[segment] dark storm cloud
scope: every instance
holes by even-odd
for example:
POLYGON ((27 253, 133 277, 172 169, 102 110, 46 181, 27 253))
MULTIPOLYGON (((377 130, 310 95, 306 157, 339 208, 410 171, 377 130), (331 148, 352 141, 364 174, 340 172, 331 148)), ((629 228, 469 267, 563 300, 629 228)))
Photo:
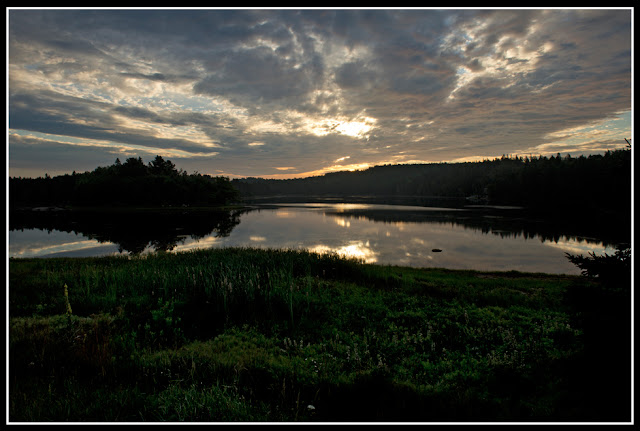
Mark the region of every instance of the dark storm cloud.
MULTIPOLYGON (((17 9, 8 11, 9 129, 51 135, 50 140, 33 140, 28 148, 12 137, 12 144, 24 149, 46 144, 68 157, 70 171, 74 169, 73 154, 82 159, 89 153, 62 141, 53 148, 55 136, 86 140, 107 141, 143 151, 173 151, 184 165, 206 173, 205 158, 213 170, 246 175, 275 174, 282 166, 297 174, 331 168, 334 160, 373 164, 401 160, 439 161, 547 150, 564 130, 598 124, 631 109, 631 14, 629 9, 394 10, 289 10, 47 10, 17 9)), ((31 151, 29 161, 18 159, 27 153, 13 151, 11 166, 48 163, 31 151)), ((607 139, 584 138, 591 148, 607 139)))
POLYGON ((244 97, 254 103, 263 100, 267 102, 276 100, 289 99, 294 103, 299 103, 300 98, 319 86, 322 82, 322 65, 315 57, 300 65, 296 60, 284 59, 271 49, 263 47, 236 52, 225 53, 224 58, 214 73, 199 81, 194 87, 195 92, 199 93, 226 96, 242 105, 244 97))

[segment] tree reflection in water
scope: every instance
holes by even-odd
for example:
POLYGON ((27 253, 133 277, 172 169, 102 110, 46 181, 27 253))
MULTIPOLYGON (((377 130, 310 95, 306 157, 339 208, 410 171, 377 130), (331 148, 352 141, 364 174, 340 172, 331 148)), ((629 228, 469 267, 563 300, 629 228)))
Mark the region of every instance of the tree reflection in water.
POLYGON ((625 225, 618 231, 605 225, 592 224, 580 225, 572 220, 541 220, 515 208, 454 208, 383 205, 317 203, 257 205, 241 210, 223 211, 174 208, 163 211, 134 211, 114 210, 98 212, 15 212, 10 215, 10 254, 16 257, 28 255, 44 256, 80 254, 56 245, 54 235, 43 234, 38 238, 37 232, 15 233, 14 229, 38 229, 74 233, 104 244, 94 250, 85 249, 81 255, 103 255, 109 243, 113 252, 140 253, 144 251, 184 251, 199 248, 224 247, 251 247, 311 250, 320 253, 332 253, 370 263, 458 269, 499 270, 516 270, 528 272, 578 273, 577 268, 565 259, 564 253, 583 254, 593 251, 600 253, 629 240, 625 225), (40 251, 36 249, 45 243, 49 246, 40 251))
POLYGON ((112 243, 117 245, 119 251, 134 254, 140 253, 148 249, 155 251, 171 251, 188 238, 196 240, 207 236, 226 237, 240 222, 240 217, 243 211, 237 210, 188 210, 172 209, 163 211, 157 210, 146 210, 128 211, 124 210, 40 212, 36 213, 27 211, 13 212, 10 217, 10 230, 35 229, 45 230, 50 232, 54 230, 64 232, 80 234, 99 243, 112 243))

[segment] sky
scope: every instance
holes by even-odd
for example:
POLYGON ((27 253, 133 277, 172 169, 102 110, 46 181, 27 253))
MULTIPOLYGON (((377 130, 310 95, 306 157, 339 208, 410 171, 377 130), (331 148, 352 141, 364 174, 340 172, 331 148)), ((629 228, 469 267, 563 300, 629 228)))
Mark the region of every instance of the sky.
POLYGON ((186 172, 231 177, 295 178, 386 164, 462 162, 509 156, 589 155, 625 147, 633 132, 632 69, 633 8, 594 9, 184 9, 57 9, 7 8, 7 168, 11 177, 34 177, 87 171, 135 156, 148 163, 158 154, 186 172))

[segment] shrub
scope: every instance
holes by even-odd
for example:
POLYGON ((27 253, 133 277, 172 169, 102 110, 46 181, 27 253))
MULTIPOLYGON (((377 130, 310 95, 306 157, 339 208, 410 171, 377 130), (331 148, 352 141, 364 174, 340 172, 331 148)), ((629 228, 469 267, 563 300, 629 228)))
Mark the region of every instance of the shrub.
POLYGON ((591 278, 598 279, 604 286, 613 287, 630 288, 631 284, 631 249, 619 247, 613 255, 609 255, 605 253, 600 257, 593 252, 589 252, 589 258, 582 255, 572 255, 566 252, 565 254, 568 259, 582 270, 582 275, 591 278))

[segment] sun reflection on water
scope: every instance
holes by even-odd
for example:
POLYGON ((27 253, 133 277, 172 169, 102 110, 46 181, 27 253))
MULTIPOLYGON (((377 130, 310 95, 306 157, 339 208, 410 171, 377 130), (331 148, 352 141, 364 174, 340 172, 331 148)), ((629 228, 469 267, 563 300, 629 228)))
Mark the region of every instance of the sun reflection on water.
POLYGON ((349 220, 340 218, 336 218, 335 221, 336 224, 342 227, 350 227, 351 224, 349 220))
POLYGON ((377 253, 370 247, 369 241, 364 242, 362 241, 352 241, 347 244, 342 246, 333 248, 326 245, 318 245, 309 247, 309 251, 320 254, 325 254, 334 253, 342 257, 353 258, 363 261, 366 263, 374 263, 378 261, 377 253))

